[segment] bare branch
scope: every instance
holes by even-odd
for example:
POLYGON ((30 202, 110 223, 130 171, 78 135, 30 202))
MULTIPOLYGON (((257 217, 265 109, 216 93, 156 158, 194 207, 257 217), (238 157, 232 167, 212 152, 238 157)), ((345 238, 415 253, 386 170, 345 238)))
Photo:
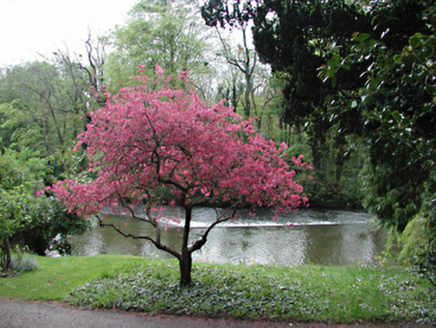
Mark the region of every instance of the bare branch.
POLYGON ((223 213, 220 218, 217 212, 217 219, 214 223, 210 225, 199 239, 187 249, 191 253, 202 248, 203 246, 207 241, 208 236, 211 230, 217 225, 221 223, 225 222, 234 218, 239 204, 239 202, 234 204, 233 205, 230 216, 225 214, 227 213, 223 213))
POLYGON ((97 217, 99 221, 99 225, 102 227, 110 227, 112 228, 118 233, 126 238, 131 238, 136 240, 139 239, 147 240, 151 242, 155 247, 168 253, 180 260, 181 258, 181 254, 171 248, 148 236, 135 236, 130 233, 125 233, 120 229, 113 224, 111 223, 105 223, 101 220, 99 216, 97 214, 97 217))

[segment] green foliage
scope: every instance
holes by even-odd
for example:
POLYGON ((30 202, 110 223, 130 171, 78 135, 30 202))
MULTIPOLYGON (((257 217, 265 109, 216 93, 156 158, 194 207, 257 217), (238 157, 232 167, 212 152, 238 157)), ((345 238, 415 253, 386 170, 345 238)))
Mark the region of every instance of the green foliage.
MULTIPOLYGON (((354 104, 357 119, 353 125, 347 124, 349 131, 360 137, 362 142, 368 145, 371 164, 368 169, 365 181, 365 208, 379 217, 385 224, 396 227, 401 232, 407 224, 421 209, 428 194, 434 193, 436 186, 433 172, 435 167, 435 147, 436 133, 434 127, 436 122, 435 101, 435 40, 434 16, 435 8, 424 1, 415 1, 403 0, 377 4, 371 10, 373 29, 368 33, 354 33, 353 45, 347 54, 340 55, 337 49, 330 49, 331 60, 320 70, 320 76, 328 80, 353 67, 362 67, 359 71, 365 82, 361 87, 349 90, 348 96, 354 104)), ((335 99, 343 98, 342 91, 339 87, 335 99)))
MULTIPOLYGON (((412 0, 351 2, 347 1, 270 1, 262 2, 217 0, 206 2, 201 11, 208 25, 233 25, 252 20, 254 43, 261 59, 270 65, 277 76, 283 80, 283 116, 287 124, 299 132, 302 127, 308 135, 321 199, 330 199, 346 190, 341 185, 343 168, 352 163, 350 153, 355 149, 366 149, 354 155, 369 156, 368 164, 361 156, 359 161, 366 164, 369 175, 363 176, 366 209, 376 214, 386 224, 403 230, 408 222, 421 208, 427 194, 432 193, 436 187, 432 173, 435 167, 435 73, 436 39, 434 25, 436 21, 435 8, 433 2, 412 0)), ((363 166, 353 171, 356 177, 363 166)), ((354 190, 350 192, 360 198, 354 190)))
MULTIPOLYGON (((436 210, 435 201, 428 202, 427 208, 423 210, 411 220, 407 224, 403 232, 400 233, 392 228, 389 232, 391 241, 388 246, 388 252, 390 252, 390 258, 391 262, 412 265, 413 270, 427 279, 432 284, 432 290, 429 291, 431 300, 436 294, 436 273, 435 224, 436 210)), ((432 302, 425 307, 424 312, 428 314, 424 321, 436 324, 436 303, 432 302)))
POLYGON ((70 148, 78 133, 82 130, 83 124, 80 117, 88 110, 86 103, 87 99, 83 94, 85 86, 78 86, 76 80, 69 72, 65 72, 63 67, 45 62, 35 62, 20 66, 16 66, 6 69, 4 74, 0 78, 0 114, 1 136, 0 149, 11 148, 19 151, 23 148, 31 148, 36 156, 45 156, 50 155, 59 150, 70 148))
POLYGON ((425 297, 427 286, 424 281, 397 270, 376 270, 353 267, 333 268, 316 266, 293 268, 250 266, 194 265, 196 281, 190 288, 184 288, 176 284, 178 277, 176 267, 165 262, 157 262, 147 265, 130 267, 113 277, 97 279, 73 291, 69 299, 73 304, 86 307, 130 310, 155 314, 165 314, 216 317, 229 317, 254 320, 261 319, 311 321, 324 321, 346 323, 358 320, 416 319, 422 315, 421 310, 429 304, 425 297))
MULTIPOLYGON (((427 213, 427 225, 425 231, 425 235, 427 239, 426 243, 420 245, 419 249, 415 256, 415 265, 418 272, 426 277, 431 283, 433 287, 433 301, 436 294, 436 200, 434 199, 427 203, 425 211, 427 213)), ((427 320, 436 325, 436 304, 434 301, 431 307, 430 305, 427 309, 429 319, 427 320)))
POLYGON ((32 195, 28 192, 29 188, 29 184, 19 186, 7 191, 1 190, 0 195, 0 216, 2 219, 0 222, 0 256, 2 274, 8 274, 11 269, 11 249, 13 249, 14 244, 13 239, 20 231, 30 224, 37 211, 37 205, 33 203, 32 195))
POLYGON ((126 25, 117 27, 110 39, 115 50, 109 54, 105 66, 105 70, 110 78, 108 87, 110 92, 117 92, 121 83, 124 87, 131 82, 131 77, 139 75, 138 65, 144 66, 148 76, 153 76, 157 64, 168 74, 174 77, 173 83, 178 83, 177 78, 181 70, 188 71, 196 83, 196 87, 207 89, 205 83, 209 82, 208 76, 210 72, 206 55, 209 44, 204 26, 198 23, 195 7, 188 1, 173 2, 141 0, 129 11, 129 18, 126 25))
MULTIPOLYGON (((350 132, 342 122, 349 122, 348 127, 356 124, 355 113, 348 110, 352 102, 345 99, 336 102, 331 96, 335 88, 318 78, 318 68, 330 60, 330 49, 335 49, 335 59, 349 50, 353 32, 358 31, 368 31, 370 27, 370 19, 362 10, 361 5, 344 1, 272 1, 262 2, 240 1, 233 2, 225 1, 207 1, 202 8, 202 15, 208 25, 236 25, 251 19, 253 23, 253 40, 261 60, 271 66, 276 82, 281 90, 271 103, 271 107, 279 116, 281 133, 273 133, 282 140, 296 134, 308 136, 307 143, 309 147, 305 154, 310 155, 315 171, 316 188, 311 188, 311 202, 331 206, 343 206, 360 203, 362 196, 355 178, 361 165, 352 170, 356 162, 364 163, 363 158, 355 158, 366 154, 360 150, 351 155, 354 148, 346 137, 350 132), (347 182, 357 187, 347 191, 347 182), (332 111, 332 107, 341 109, 340 113, 332 111)), ((331 75, 335 80, 335 86, 346 90, 363 84, 363 79, 360 75, 358 68, 331 75)))
POLYGON ((74 215, 67 212, 65 208, 52 197, 35 197, 31 184, 27 183, 6 191, 1 191, 0 204, 0 215, 2 219, 0 223, 0 238, 1 250, 3 254, 2 259, 2 272, 7 273, 11 268, 11 250, 18 245, 41 255, 49 248, 57 250, 61 253, 71 253, 71 247, 65 238, 69 235, 72 235, 84 232, 87 226, 85 221, 74 215))
POLYGON ((398 242, 401 246, 400 248, 401 250, 397 258, 399 262, 410 264, 414 264, 417 257, 422 256, 422 252, 419 251, 423 246, 429 244, 428 237, 426 233, 427 223, 428 225, 427 219, 420 215, 416 215, 411 221, 409 221, 406 227, 402 233, 398 233, 398 242))
POLYGON ((67 254, 71 252, 71 247, 67 241, 66 236, 83 233, 87 227, 87 223, 75 215, 68 213, 64 207, 55 199, 47 195, 36 197, 36 190, 45 188, 45 183, 51 183, 57 179, 56 172, 57 168, 50 163, 55 163, 55 157, 49 157, 42 159, 31 157, 32 153, 26 149, 21 152, 6 150, 5 154, 0 156, 0 244, 1 248, 0 263, 4 274, 8 274, 13 269, 12 251, 19 247, 42 255, 49 248, 67 254))

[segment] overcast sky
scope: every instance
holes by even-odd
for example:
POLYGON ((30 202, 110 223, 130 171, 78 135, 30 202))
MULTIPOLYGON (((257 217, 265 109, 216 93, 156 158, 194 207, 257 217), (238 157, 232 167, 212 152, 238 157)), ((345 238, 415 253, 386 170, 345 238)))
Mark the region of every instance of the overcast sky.
POLYGON ((38 53, 48 56, 57 49, 65 50, 67 44, 70 53, 84 53, 83 43, 87 38, 89 29, 93 37, 105 34, 109 29, 113 29, 117 25, 122 25, 127 17, 127 13, 138 0, 0 0, 0 67, 41 59, 38 53))

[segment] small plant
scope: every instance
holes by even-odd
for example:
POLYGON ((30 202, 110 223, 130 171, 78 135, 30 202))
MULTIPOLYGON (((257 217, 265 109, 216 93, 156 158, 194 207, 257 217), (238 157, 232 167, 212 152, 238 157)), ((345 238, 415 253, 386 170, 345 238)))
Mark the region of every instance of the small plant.
POLYGON ((10 254, 9 259, 8 270, 3 270, 5 269, 0 270, 0 275, 5 276, 12 275, 20 273, 32 271, 37 268, 37 263, 35 259, 24 253, 25 250, 22 249, 18 246, 16 246, 14 252, 10 254))
POLYGON ((418 257, 418 262, 417 266, 418 268, 418 272, 426 277, 430 282, 436 289, 436 252, 434 244, 434 241, 433 241, 427 245, 420 245, 421 256, 418 257))
POLYGON ((36 269, 37 267, 37 263, 35 259, 28 256, 29 255, 23 254, 25 255, 18 253, 13 256, 12 255, 11 268, 12 272, 16 273, 20 273, 32 271, 36 269))

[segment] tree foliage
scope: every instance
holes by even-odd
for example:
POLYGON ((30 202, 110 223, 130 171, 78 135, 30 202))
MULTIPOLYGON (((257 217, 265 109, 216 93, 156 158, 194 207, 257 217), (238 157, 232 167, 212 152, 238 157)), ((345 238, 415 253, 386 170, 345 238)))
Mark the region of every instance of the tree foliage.
POLYGON ((44 62, 35 62, 20 66, 15 66, 6 70, 5 74, 0 79, 0 121, 2 129, 1 136, 1 147, 19 149, 29 147, 43 156, 50 155, 59 150, 64 150, 71 147, 76 134, 84 127, 80 117, 87 111, 85 87, 74 85, 74 75, 69 75, 60 67, 44 62))
POLYGON ((423 1, 409 1, 405 0, 392 3, 383 3, 373 8, 373 30, 369 33, 355 33, 352 48, 345 56, 334 56, 321 71, 323 77, 334 77, 342 71, 359 64, 363 65, 359 73, 366 78, 362 88, 354 89, 350 96, 356 104, 355 109, 361 123, 354 131, 357 136, 361 136, 369 148, 372 167, 367 181, 366 208, 377 215, 383 222, 396 227, 402 231, 410 219, 419 212, 424 202, 433 199, 436 188, 433 173, 435 166, 435 156, 434 149, 436 136, 434 127, 436 123, 435 100, 435 55, 436 39, 434 26, 435 20, 435 6, 429 6, 423 1))
MULTIPOLYGON (((171 78, 165 79, 161 68, 157 67, 158 79, 150 79, 144 75, 136 76, 141 85, 128 89, 124 88, 107 102, 105 107, 94 113, 86 131, 81 134, 79 144, 86 143, 91 169, 96 171, 98 177, 90 183, 84 184, 72 180, 62 181, 51 187, 57 196, 70 210, 80 215, 89 215, 97 213, 105 206, 122 206, 133 218, 141 220, 155 228, 155 236, 133 236, 148 240, 158 248, 171 254, 179 260, 181 273, 180 284, 189 285, 191 281, 191 271, 192 253, 198 250, 206 243, 209 232, 220 223, 234 218, 237 209, 244 206, 275 208, 279 211, 294 210, 307 201, 302 195, 303 188, 293 181, 296 173, 289 166, 307 167, 299 158, 289 159, 289 163, 281 157, 287 146, 283 143, 278 151, 273 141, 268 141, 254 131, 250 121, 244 121, 229 108, 225 107, 222 102, 212 106, 204 103, 188 84, 180 90, 171 86, 171 78), (158 213, 163 200, 160 187, 170 189, 173 200, 170 205, 181 207, 185 212, 182 232, 183 242, 180 250, 173 249, 162 243, 160 238, 161 224, 171 224, 171 218, 167 221, 158 213), (217 216, 216 221, 207 228, 201 237, 189 245, 189 235, 193 208, 198 206, 227 207, 226 211, 217 216), (145 213, 145 217, 137 214, 134 206, 139 206, 145 213)), ((186 73, 182 72, 178 79, 186 84, 186 73)), ((110 225, 120 233, 121 229, 110 225)))
POLYGON ((407 0, 395 1, 362 1, 353 3, 341 0, 327 1, 239 1, 233 2, 212 0, 206 3, 201 13, 209 25, 230 24, 240 21, 253 20, 253 40, 261 60, 271 65, 272 70, 278 72, 285 82, 283 89, 285 118, 295 127, 305 126, 310 138, 314 166, 317 170, 317 179, 322 180, 333 175, 326 174, 325 165, 333 155, 338 179, 352 148, 367 148, 372 168, 366 178, 365 201, 366 208, 379 216, 381 220, 402 230, 413 215, 417 213, 426 197, 434 193, 434 183, 431 173, 434 169, 434 27, 434 7, 432 2, 407 0), (328 147, 334 141, 333 151, 328 147))
MULTIPOLYGON (((270 65, 275 78, 282 81, 280 111, 280 123, 294 133, 307 133, 318 184, 316 199, 329 204, 335 199, 345 203, 349 201, 343 193, 347 179, 343 174, 342 168, 347 164, 348 158, 344 156, 347 143, 345 130, 338 130, 337 125, 341 120, 354 121, 355 117, 354 113, 348 111, 338 115, 329 115, 329 109, 332 99, 328 99, 334 91, 331 85, 322 82, 318 77, 318 69, 328 60, 327 51, 331 46, 343 53, 347 52, 353 32, 370 30, 369 18, 360 9, 359 5, 350 4, 345 1, 295 1, 208 1, 201 9, 207 25, 233 25, 243 21, 252 20, 253 41, 261 61, 270 65)), ((336 77, 337 84, 346 91, 364 83, 356 70, 349 70, 336 77)), ((342 107, 347 104, 337 102, 335 105, 342 107)))
MULTIPOLYGON (((116 92, 122 83, 131 83, 131 77, 139 74, 138 65, 143 65, 147 70, 147 74, 153 74, 155 65, 161 66, 167 74, 177 77, 179 70, 188 71, 196 82, 198 87, 204 90, 208 88, 207 84, 210 80, 210 70, 208 54, 209 43, 208 34, 203 24, 198 23, 198 15, 195 5, 189 1, 159 1, 141 0, 129 11, 129 18, 125 26, 118 26, 110 39, 114 49, 108 57, 105 65, 110 79, 108 86, 110 91, 116 92)), ((177 82, 176 78, 173 82, 177 82)))

